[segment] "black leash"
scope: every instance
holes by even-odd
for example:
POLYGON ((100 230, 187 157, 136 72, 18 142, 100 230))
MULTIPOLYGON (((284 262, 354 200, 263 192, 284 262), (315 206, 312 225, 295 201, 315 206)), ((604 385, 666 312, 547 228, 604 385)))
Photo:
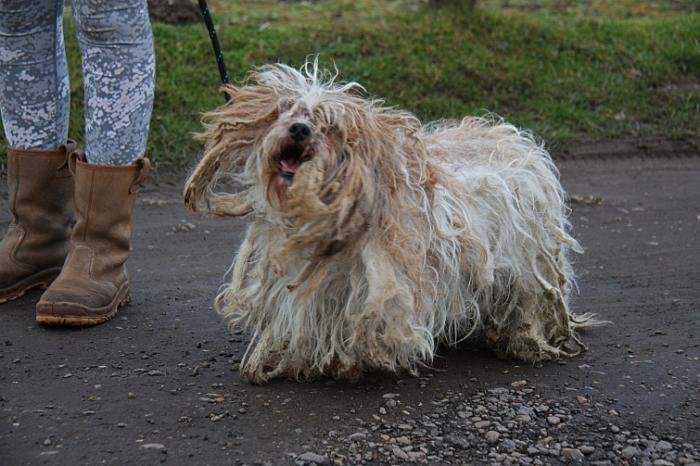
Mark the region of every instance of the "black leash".
MULTIPOLYGON (((207 28, 215 55, 222 83, 227 85, 230 81, 229 76, 225 65, 223 56, 217 34, 211 16, 206 0, 198 0, 200 10, 207 28)), ((225 98, 227 102, 230 100, 229 94, 225 94, 225 98)))

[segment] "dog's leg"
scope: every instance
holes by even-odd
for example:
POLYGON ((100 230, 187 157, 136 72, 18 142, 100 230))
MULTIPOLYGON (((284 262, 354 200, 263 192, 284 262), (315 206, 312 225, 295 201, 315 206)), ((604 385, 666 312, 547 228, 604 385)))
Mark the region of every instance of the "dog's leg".
POLYGON ((283 355, 286 344, 281 345, 272 341, 270 337, 269 330, 255 333, 241 361, 240 373, 242 378, 252 384, 262 385, 277 377, 285 375, 292 376, 286 364, 283 355))
POLYGON ((368 244, 361 253, 365 268, 365 278, 367 285, 367 297, 350 315, 352 332, 350 347, 357 356, 357 361, 374 368, 394 371, 400 368, 414 370, 422 361, 431 361, 434 351, 434 341, 427 322, 421 322, 421 310, 417 308, 416 298, 414 292, 417 286, 397 273, 396 266, 381 246, 368 244))
POLYGON ((500 355, 515 358, 534 363, 543 361, 575 356, 586 349, 576 333, 576 329, 591 325, 590 316, 577 317, 571 314, 568 308, 569 267, 565 257, 561 255, 555 259, 551 256, 540 255, 531 265, 535 283, 510 282, 509 290, 494 290, 496 295, 508 296, 512 299, 496 305, 509 308, 509 313, 501 312, 497 309, 490 313, 485 323, 487 341, 500 355), (495 318, 498 314, 505 317, 500 321, 495 318))
POLYGON ((573 332, 567 320, 563 323, 559 321, 553 316, 567 311, 561 308, 561 302, 550 301, 546 302, 540 297, 531 296, 522 299, 521 303, 517 306, 506 323, 499 326, 487 323, 486 328, 487 341, 496 351, 501 356, 514 358, 533 363, 575 356, 585 349, 573 332), (570 348, 566 345, 572 338, 578 347, 570 348))

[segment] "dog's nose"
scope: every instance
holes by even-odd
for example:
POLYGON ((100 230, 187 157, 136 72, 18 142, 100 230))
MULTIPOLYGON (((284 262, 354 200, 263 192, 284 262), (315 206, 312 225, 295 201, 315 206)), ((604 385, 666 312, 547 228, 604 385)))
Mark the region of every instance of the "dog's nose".
POLYGON ((292 139, 297 143, 303 142, 309 138, 311 134, 311 129, 306 125, 302 123, 295 123, 289 127, 289 133, 292 139))

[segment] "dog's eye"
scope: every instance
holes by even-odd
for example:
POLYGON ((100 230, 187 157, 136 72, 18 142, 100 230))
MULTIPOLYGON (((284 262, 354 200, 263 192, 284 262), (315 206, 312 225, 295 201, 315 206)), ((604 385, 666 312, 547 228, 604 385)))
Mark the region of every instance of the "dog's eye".
POLYGON ((278 110, 281 114, 282 113, 292 108, 294 104, 294 101, 290 99, 284 99, 279 101, 278 106, 278 110))
POLYGON ((337 126, 332 124, 324 124, 319 127, 319 131, 323 133, 324 134, 329 134, 337 132, 338 130, 337 126))

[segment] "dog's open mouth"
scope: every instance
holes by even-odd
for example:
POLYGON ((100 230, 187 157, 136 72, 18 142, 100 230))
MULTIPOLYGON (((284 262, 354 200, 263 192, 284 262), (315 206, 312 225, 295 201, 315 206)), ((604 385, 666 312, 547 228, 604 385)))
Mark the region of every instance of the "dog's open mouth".
POLYGON ((311 158, 311 151, 309 145, 292 143, 285 146, 282 149, 279 156, 278 167, 280 176, 285 182, 290 183, 292 182, 295 175, 301 167, 302 164, 311 158))

